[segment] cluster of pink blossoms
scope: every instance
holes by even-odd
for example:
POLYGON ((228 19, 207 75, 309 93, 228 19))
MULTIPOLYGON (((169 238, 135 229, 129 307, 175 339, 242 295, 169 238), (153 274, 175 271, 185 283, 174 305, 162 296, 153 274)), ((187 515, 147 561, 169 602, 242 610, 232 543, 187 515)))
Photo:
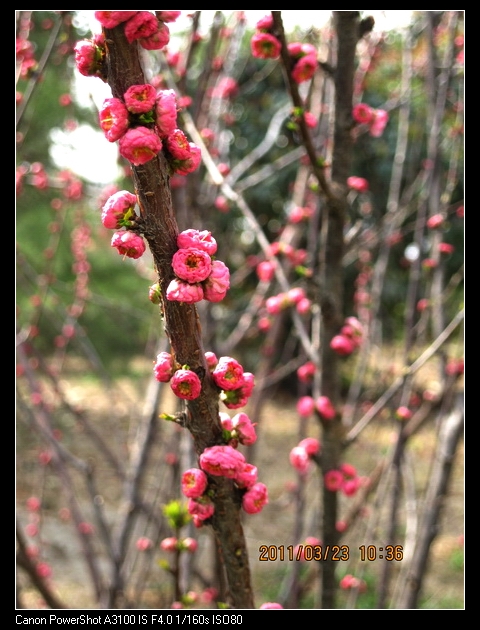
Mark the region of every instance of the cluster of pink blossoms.
POLYGON ((326 396, 319 396, 315 399, 309 395, 303 396, 297 401, 297 411, 301 417, 307 418, 316 410, 322 419, 326 421, 330 421, 335 417, 336 411, 330 399, 326 396))
POLYGON ((215 383, 220 390, 220 398, 227 408, 232 409, 236 409, 245 406, 253 391, 254 385, 254 375, 250 372, 246 372, 238 361, 231 357, 227 356, 223 356, 218 359, 213 352, 207 352, 205 356, 213 379, 215 383))
POLYGON ((101 220, 105 228, 112 229, 123 228, 113 234, 111 241, 111 246, 116 248, 119 254, 125 256, 136 259, 142 256, 146 248, 143 238, 127 228, 134 226, 135 213, 134 209, 137 202, 137 196, 125 190, 121 190, 116 192, 107 199, 102 209, 101 220))
MULTIPOLYGON (((274 34, 273 16, 267 15, 256 23, 256 31, 251 40, 251 52, 254 57, 262 59, 276 59, 280 56, 281 48, 281 43, 274 34)), ((313 76, 318 66, 316 47, 310 44, 303 44, 299 42, 294 42, 287 45, 292 65, 292 77, 296 83, 300 83, 310 80, 313 76)))
POLYGON ((197 374, 186 366, 181 367, 177 365, 173 356, 169 353, 164 351, 158 354, 153 368, 156 380, 160 382, 169 382, 172 390, 177 397, 186 400, 194 400, 201 394, 201 381, 197 374))
POLYGON ((389 118, 388 111, 381 109, 375 109, 364 103, 359 103, 354 106, 352 114, 355 121, 359 124, 364 124, 368 126, 369 132, 372 137, 380 137, 383 133, 389 118))
POLYGON ((361 345, 363 338, 363 326, 357 318, 353 317, 348 317, 345 321, 340 333, 332 338, 330 345, 331 349, 341 356, 347 356, 351 354, 361 345))
MULTIPOLYGON (((119 153, 135 166, 142 165, 156 157, 162 148, 175 174, 186 175, 197 169, 201 159, 200 149, 193 143, 189 142, 183 131, 177 128, 177 102, 174 90, 156 90, 152 84, 131 85, 121 98, 113 97, 105 99, 99 113, 99 121, 106 138, 110 142, 119 141, 119 153)), ((158 50, 163 48, 169 43, 169 30, 166 23, 177 20, 180 11, 157 11, 155 15, 147 11, 96 11, 95 15, 104 28, 112 29, 123 23, 126 37, 130 44, 136 41, 146 50, 158 50)), ((105 57, 104 36, 100 35, 90 40, 79 41, 75 48, 76 67, 82 75, 103 77, 103 65, 105 57)))
POLYGON ((230 275, 228 267, 221 261, 213 258, 217 248, 217 243, 208 230, 200 231, 193 229, 187 229, 179 234, 177 238, 177 244, 179 248, 172 258, 172 266, 176 277, 169 283, 166 294, 167 300, 191 304, 205 299, 211 302, 219 302, 224 298, 230 286, 230 275))
POLYGON ((209 447, 205 448, 199 459, 200 468, 191 468, 183 473, 181 484, 182 492, 188 499, 187 510, 192 515, 195 526, 199 527, 214 514, 214 505, 208 493, 208 475, 225 477, 233 480, 237 488, 242 489, 242 507, 248 514, 259 513, 268 502, 268 492, 266 486, 262 483, 257 481, 257 468, 246 461, 244 455, 229 444, 209 447))
POLYGON ((368 483, 368 478, 358 476, 357 472, 354 466, 344 462, 339 469, 333 469, 326 472, 324 476, 324 482, 325 486, 329 491, 334 492, 340 491, 347 496, 353 496, 361 486, 368 483))
POLYGON ((310 312, 311 306, 311 300, 307 297, 304 289, 299 287, 290 289, 288 292, 282 292, 274 296, 267 298, 265 305, 267 312, 271 315, 275 315, 290 307, 295 307, 298 313, 303 314, 310 312))

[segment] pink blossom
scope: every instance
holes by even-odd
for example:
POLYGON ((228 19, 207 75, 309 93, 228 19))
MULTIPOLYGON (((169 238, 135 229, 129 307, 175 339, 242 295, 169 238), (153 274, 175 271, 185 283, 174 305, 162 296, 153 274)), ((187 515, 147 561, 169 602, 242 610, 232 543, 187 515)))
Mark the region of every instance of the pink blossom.
POLYGON ((89 40, 84 40, 77 42, 74 49, 75 57, 75 65, 80 74, 84 76, 101 76, 101 66, 104 54, 104 50, 94 42, 89 40))
POLYGON ((397 419, 402 421, 406 421, 410 419, 412 416, 412 412, 408 407, 404 406, 401 406, 396 410, 395 414, 397 419))
POLYGON ((180 369, 175 372, 170 380, 170 386, 175 395, 180 398, 188 400, 194 400, 201 394, 201 382, 196 373, 188 369, 180 369))
POLYGON ((335 409, 329 398, 326 396, 319 396, 315 402, 316 408, 321 417, 325 420, 331 420, 335 417, 336 413, 335 409))
POLYGON ((355 121, 360 124, 369 124, 373 121, 374 117, 374 110, 368 105, 364 103, 357 103, 353 108, 352 114, 355 121))
POLYGON ((317 126, 318 122, 317 118, 310 112, 306 111, 308 112, 304 112, 303 116, 307 127, 314 129, 317 126))
POLYGON ((191 498, 188 500, 187 507, 188 511, 194 518, 194 524, 197 526, 201 525, 203 521, 207 520, 209 518, 214 514, 215 508, 213 503, 207 496, 203 496, 196 499, 191 498))
POLYGON ((172 259, 172 266, 175 273, 179 278, 193 284, 206 280, 212 270, 212 265, 210 255, 200 249, 192 248, 183 248, 176 251, 172 259))
POLYGON ((124 136, 129 126, 128 111, 124 104, 120 99, 112 97, 105 99, 99 113, 99 118, 100 126, 104 132, 106 139, 110 142, 115 142, 124 136))
POLYGON ((369 190, 369 186, 368 181, 364 178, 355 176, 347 177, 347 184, 351 189, 361 193, 365 193, 369 190))
POLYGON ((111 242, 111 246, 117 248, 119 254, 132 258, 137 259, 142 256, 146 248, 143 238, 130 231, 121 231, 115 233, 112 237, 111 242))
POLYGON ((238 91, 238 83, 231 77, 223 77, 219 82, 212 92, 212 96, 219 98, 226 99, 234 97, 238 91))
POLYGON ((294 304, 296 304, 305 297, 305 291, 303 288, 299 287, 294 287, 287 292, 287 296, 289 301, 294 304))
POLYGON ((189 142, 185 134, 182 130, 177 128, 165 138, 165 147, 175 160, 185 160, 189 158, 191 153, 189 142))
POLYGON ((143 37, 138 39, 138 41, 141 47, 147 50, 160 50, 164 48, 169 43, 170 39, 170 32, 168 26, 164 22, 160 21, 157 24, 157 30, 147 37, 143 37))
POLYGON ((244 467, 241 471, 236 474, 235 480, 236 484, 241 488, 251 488, 257 481, 258 472, 256 467, 252 464, 246 463, 244 467))
POLYGON ((151 548, 153 544, 151 540, 149 538, 145 537, 140 537, 136 542, 136 546, 139 551, 146 551, 151 548))
POLYGON ((305 448, 297 445, 291 449, 289 455, 289 459, 290 463, 299 473, 303 475, 307 473, 310 468, 311 462, 308 454, 305 448))
POLYGON ((166 23, 175 22, 180 15, 181 15, 181 11, 169 10, 156 11, 158 19, 166 23))
POLYGON ((351 464, 347 463, 343 463, 342 465, 341 463, 340 469, 343 474, 345 478, 355 478, 357 475, 357 471, 355 467, 351 464))
POLYGON ((227 412, 219 412, 219 418, 222 428, 222 430, 229 433, 233 431, 233 427, 232 420, 227 412))
POLYGON ((357 578, 350 574, 346 574, 340 581, 339 584, 340 588, 344 590, 357 589, 361 592, 365 592, 367 587, 365 582, 361 579, 357 578))
POLYGON ((278 314, 287 308, 291 303, 286 293, 281 293, 274 296, 267 298, 265 305, 267 311, 270 315, 274 315, 278 314))
POLYGON ((158 20, 153 14, 147 11, 138 11, 125 23, 125 36, 130 44, 137 39, 147 38, 157 32, 158 28, 158 20))
POLYGON ((217 243, 209 231, 205 230, 201 231, 194 229, 187 229, 180 233, 177 238, 177 246, 180 248, 188 248, 193 247, 204 251, 212 256, 217 252, 217 243))
POLYGON ((221 212, 226 213, 228 213, 230 209, 230 204, 228 199, 223 195, 219 195, 214 199, 214 204, 215 208, 221 212))
POLYGON ((335 492, 341 489, 344 480, 343 475, 340 470, 332 469, 325 473, 324 478, 324 482, 326 489, 332 492, 335 492))
POLYGON ((160 137, 166 137, 173 133, 177 126, 177 103, 175 91, 172 89, 168 90, 162 90, 158 92, 155 106, 156 116, 156 124, 160 137))
POLYGON ((382 109, 377 109, 373 111, 374 115, 373 121, 370 124, 369 132, 372 137, 380 137, 383 133, 389 118, 388 112, 382 109))
POLYGON ((273 26, 273 16, 270 14, 268 14, 256 22, 255 28, 260 31, 263 31, 268 32, 273 26))
POLYGON ((313 379, 314 373, 315 375, 316 368, 315 364, 311 361, 304 364, 297 369, 297 376, 299 380, 306 383, 310 383, 313 379))
POLYGON ((161 549, 168 552, 173 552, 177 550, 178 548, 178 539, 175 537, 166 537, 161 541, 160 546, 161 549))
POLYGON ((437 214, 433 215, 428 219, 426 224, 429 229, 435 229, 443 226, 444 222, 444 216, 441 214, 437 214))
POLYGON ((453 253, 454 249, 455 249, 453 245, 449 243, 444 242, 440 242, 438 246, 439 252, 443 254, 448 254, 446 255, 453 253))
POLYGON ((352 479, 346 479, 344 480, 340 489, 345 496, 353 496, 357 491, 361 484, 361 481, 359 477, 352 479))
POLYGON ((36 566, 36 571, 39 576, 46 579, 52 576, 52 569, 50 565, 48 563, 44 562, 39 562, 36 566))
POLYGON ((203 289, 201 284, 194 284, 175 278, 168 285, 166 293, 166 298, 171 301, 176 301, 188 304, 192 304, 200 301, 203 299, 204 295, 203 289))
POLYGON ((228 356, 221 356, 212 373, 213 379, 218 387, 225 390, 235 390, 242 386, 244 381, 243 372, 244 374, 243 368, 238 361, 228 356))
POLYGON ((184 160, 175 160, 173 163, 173 167, 176 173, 180 175, 187 175, 192 172, 196 170, 199 165, 201 161, 201 152, 198 146, 193 143, 189 143, 190 151, 190 157, 184 160))
POLYGON ((198 543, 195 539, 190 537, 186 537, 180 541, 181 548, 189 552, 190 553, 194 553, 198 548, 198 543))
POLYGON ((353 353, 356 348, 355 344, 350 337, 341 334, 333 337, 330 343, 330 347, 333 351, 342 356, 347 356, 353 353))
POLYGON ((204 298, 211 302, 220 302, 225 296, 227 291, 230 287, 230 273, 228 268, 221 260, 214 260, 211 265, 211 272, 210 274, 203 284, 204 292, 204 298))
POLYGON ((160 382, 169 382, 174 372, 174 360, 171 354, 167 352, 160 352, 157 357, 153 370, 155 375, 155 379, 160 382))
POLYGON ((274 276, 275 272, 276 262, 273 260, 263 261, 258 264, 256 268, 256 272, 258 277, 260 281, 264 282, 268 282, 272 280, 274 276))
POLYGON ((137 202, 137 196, 125 190, 122 190, 115 193, 108 198, 102 209, 101 221, 105 228, 116 229, 131 223, 129 222, 129 217, 134 215, 133 210, 137 202))
POLYGON ((247 513, 252 514, 260 512, 267 503, 268 505, 268 494, 267 487, 262 483, 258 482, 246 491, 242 498, 242 507, 247 513))
POLYGON ((123 96, 127 110, 135 114, 139 114, 149 112, 154 106, 156 101, 157 95, 155 88, 150 84, 140 84, 138 85, 133 85, 127 89, 123 96))
POLYGON ((296 303, 296 309, 298 313, 302 315, 310 312, 312 304, 311 300, 309 298, 305 297, 296 303))
POLYGON ((26 500, 26 506, 27 510, 33 512, 37 512, 40 510, 41 506, 41 502, 39 498, 33 496, 26 500))
POLYGON ((296 408, 299 415, 306 418, 310 416, 314 411, 315 407, 315 403, 314 399, 310 396, 302 396, 297 402, 296 408))
POLYGON ((301 440, 298 445, 301 448, 305 449, 306 453, 310 457, 319 453, 320 449, 320 444, 319 440, 315 438, 308 437, 301 440))
POLYGON ((250 445, 254 444, 257 438, 254 426, 251 421, 248 415, 242 412, 235 415, 232 419, 232 426, 236 433, 240 442, 245 445, 250 445))
POLYGON ((298 60, 293 68, 292 73, 292 77, 297 84, 310 80, 313 76, 318 66, 316 55, 310 54, 302 57, 298 60))
POLYGON ((260 606, 259 609, 283 609, 283 607, 281 604, 274 602, 266 602, 260 606))
POLYGON ((276 59, 280 56, 281 44, 279 40, 274 36, 268 33, 262 32, 258 32, 253 35, 250 43, 252 55, 257 58, 264 59, 276 59))
POLYGON ((214 353, 210 351, 206 351, 208 352, 205 352, 205 357, 209 370, 212 371, 218 363, 218 359, 214 353))
POLYGON ((202 470, 212 475, 221 476, 234 479, 237 475, 243 471, 246 462, 244 457, 240 452, 228 445, 219 445, 211 447, 207 447, 199 457, 199 462, 202 470))
POLYGON ((181 483, 181 490, 184 495, 189 498, 197 498, 204 494, 208 484, 208 480, 206 475, 202 470, 195 468, 191 468, 183 473, 181 483))
POLYGON ((162 148, 162 142, 155 132, 143 126, 131 128, 120 138, 119 147, 119 151, 121 155, 132 163, 137 166, 145 163, 156 157, 162 148))
POLYGON ((101 25, 108 29, 112 29, 121 23, 125 22, 134 16, 138 11, 95 11, 95 18, 99 21, 101 25))

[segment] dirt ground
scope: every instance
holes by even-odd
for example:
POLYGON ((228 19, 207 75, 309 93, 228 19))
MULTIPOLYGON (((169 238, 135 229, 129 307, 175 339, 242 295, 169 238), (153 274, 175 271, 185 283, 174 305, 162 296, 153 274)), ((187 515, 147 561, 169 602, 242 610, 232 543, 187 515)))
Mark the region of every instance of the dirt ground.
MULTIPOLYGON (((295 409, 295 400, 277 393, 264 405, 257 429, 258 439, 253 451, 245 451, 247 459, 258 467, 259 479, 268 486, 269 503, 261 513, 244 517, 244 526, 257 602, 275 601, 287 592, 293 564, 283 560, 260 561, 260 546, 265 545, 276 553, 310 536, 317 536, 321 520, 319 495, 320 481, 318 472, 314 467, 307 477, 303 493, 306 500, 299 504, 298 486, 299 478, 289 462, 289 453, 301 437, 300 430, 310 437, 321 437, 313 420, 301 429, 295 409)), ((88 609, 97 607, 91 591, 91 581, 74 531, 64 511, 67 503, 59 482, 48 467, 38 465, 38 457, 42 449, 37 438, 20 423, 17 435, 17 516, 23 527, 32 522, 32 513, 26 510, 26 500, 31 496, 41 496, 43 505, 39 534, 33 537, 26 536, 27 542, 39 546, 53 572, 49 581, 55 593, 70 608, 88 609)), ((464 505, 463 441, 456 454, 448 495, 432 548, 427 575, 422 592, 421 608, 463 608, 464 594, 463 549, 464 505)), ((134 439, 143 388, 127 381, 115 383, 115 395, 104 391, 102 385, 90 379, 74 374, 63 379, 63 385, 71 405, 80 405, 86 416, 112 448, 125 459, 131 455, 123 442, 134 439)), ((375 511, 373 502, 385 500, 377 490, 342 540, 350 548, 350 561, 338 567, 339 577, 347 572, 362 577, 368 585, 369 593, 361 596, 354 606, 349 606, 348 594, 340 592, 339 607, 375 607, 375 586, 383 577, 384 564, 381 560, 361 562, 359 546, 364 545, 401 544, 412 506, 403 496, 399 507, 400 521, 397 541, 382 541, 386 517, 385 504, 375 511)), ((118 521, 119 499, 122 489, 111 469, 98 455, 93 454, 85 432, 66 412, 62 424, 63 439, 70 450, 85 461, 93 461, 101 494, 98 498, 111 525, 118 521)), ((369 426, 345 455, 345 461, 354 465, 361 476, 370 477, 377 462, 389 456, 395 435, 392 420, 381 416, 369 426)), ((433 426, 427 425, 411 438, 405 468, 406 476, 416 489, 416 509, 421 510, 423 487, 429 471, 435 439, 433 426)), ((155 590, 169 590, 169 577, 157 562, 166 555, 156 547, 143 556, 133 551, 131 566, 140 584, 145 576, 147 586, 140 607, 158 607, 155 590)), ((153 460, 163 461, 172 448, 185 449, 185 442, 179 441, 176 428, 169 423, 157 437, 153 460)), ((307 588, 301 607, 318 607, 318 577, 314 563, 302 563, 301 571, 307 588)), ((193 532, 200 542, 194 565, 204 572, 212 555, 212 536, 206 527, 193 532)), ((17 575, 23 606, 27 608, 42 608, 40 595, 32 588, 28 577, 20 570, 17 575)), ((145 483, 145 495, 151 499, 159 469, 152 462, 145 483)), ((392 570, 390 581, 392 594, 401 585, 404 575, 399 562, 392 570)), ((347 515, 356 498, 341 495, 340 500, 340 520, 347 515)), ((80 479, 75 481, 80 505, 85 501, 85 488, 80 479)), ((108 571, 100 543, 95 545, 101 570, 108 571)), ((166 396, 159 411, 172 412, 175 401, 166 396)))

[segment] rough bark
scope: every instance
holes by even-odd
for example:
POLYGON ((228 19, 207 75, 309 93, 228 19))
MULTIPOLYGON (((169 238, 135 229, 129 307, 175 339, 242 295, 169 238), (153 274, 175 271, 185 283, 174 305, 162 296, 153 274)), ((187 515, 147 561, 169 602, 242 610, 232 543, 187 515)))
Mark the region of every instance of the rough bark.
MULTIPOLYGON (((187 364, 199 377, 202 383, 202 391, 197 399, 186 403, 184 426, 192 435, 196 452, 199 456, 206 447, 223 443, 218 414, 218 390, 212 380, 205 360, 200 321, 195 306, 169 301, 163 298, 160 308, 164 326, 176 361, 181 365, 187 364)), ((132 166, 133 179, 141 213, 141 228, 152 254, 163 297, 173 275, 171 264, 172 257, 177 249, 176 240, 179 231, 173 208, 170 187, 170 167, 165 157, 161 151, 156 158, 141 166, 132 166)), ((223 561, 229 587, 230 603, 234 608, 253 609, 254 605, 247 549, 240 517, 241 498, 232 481, 222 477, 211 477, 210 482, 215 510, 211 523, 223 561)), ((107 81, 114 97, 121 98, 130 85, 146 83, 140 60, 137 43, 128 44, 121 25, 113 29, 105 29, 107 81)))

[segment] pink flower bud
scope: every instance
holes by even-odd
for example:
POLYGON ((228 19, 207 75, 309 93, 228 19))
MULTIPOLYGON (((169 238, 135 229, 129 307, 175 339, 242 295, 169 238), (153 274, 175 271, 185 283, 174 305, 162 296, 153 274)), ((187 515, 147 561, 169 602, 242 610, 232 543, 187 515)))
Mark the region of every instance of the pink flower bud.
POLYGON ((136 259, 142 256, 146 248, 143 238, 130 231, 121 231, 114 234, 111 240, 111 246, 117 248, 119 254, 136 259))
POLYGON ((356 348, 356 346, 352 339, 342 334, 333 337, 330 343, 330 346, 332 350, 341 356, 347 356, 353 353, 356 348))
POLYGON ((212 256, 217 252, 217 243, 209 231, 205 230, 201 231, 194 229, 187 229, 180 233, 177 238, 177 246, 180 248, 195 248, 203 251, 212 256))
POLYGON ((166 148, 175 160, 185 160, 189 158, 191 154, 190 144, 185 134, 182 130, 177 128, 166 138, 164 143, 166 148))
POLYGON ((167 352, 162 352, 157 355, 157 358, 153 369, 155 376, 156 380, 160 382, 169 382, 174 372, 174 360, 171 354, 167 352))
POLYGON ((136 542, 136 546, 139 551, 146 551, 151 548, 153 544, 151 540, 149 538, 145 537, 140 537, 136 542))
POLYGON ((173 279, 168 285, 166 293, 166 298, 171 301, 176 301, 184 303, 191 304, 201 301, 204 297, 204 293, 201 284, 193 284, 177 279, 173 279))
POLYGON ((369 132, 372 137, 379 137, 382 135, 388 121, 389 117, 388 113, 382 109, 377 109, 373 111, 374 115, 373 121, 370 123, 370 127, 369 132))
POLYGON ((162 142, 155 132, 143 126, 131 128, 120 138, 119 147, 119 151, 121 155, 132 163, 137 166, 145 163, 156 157, 162 148, 162 142))
POLYGON ((104 28, 112 29, 121 23, 125 22, 134 16, 138 11, 99 11, 94 12, 95 17, 100 23, 104 28))
POLYGON ((160 544, 160 548, 165 551, 169 552, 173 552, 177 550, 178 546, 178 539, 174 537, 167 537, 162 540, 160 544))
POLYGON ((156 12, 158 19, 162 21, 167 23, 171 22, 175 22, 180 15, 181 15, 181 11, 171 10, 162 10, 156 12))
POLYGON ((188 512, 194 517, 194 524, 197 526, 201 525, 203 521, 207 520, 209 518, 214 514, 215 508, 213 503, 207 496, 203 496, 196 499, 190 498, 187 505, 188 512))
POLYGON ((236 484, 241 488, 251 488, 257 481, 258 472, 256 467, 248 463, 246 463, 242 471, 238 472, 235 478, 236 484))
POLYGON ((242 498, 242 507, 247 513, 252 514, 260 512, 268 502, 268 494, 267 487, 262 483, 258 482, 246 491, 242 498))
POLYGON ((310 396, 302 396, 297 402, 296 408, 299 415, 306 418, 310 416, 314 411, 315 407, 315 403, 314 399, 310 396))
POLYGON ((167 25, 162 22, 158 22, 156 31, 147 37, 143 37, 138 39, 138 41, 141 47, 147 50, 160 50, 164 48, 169 43, 170 39, 170 32, 167 25))
POLYGON ((441 214, 435 214, 428 219, 426 224, 429 229, 435 229, 443 226, 445 220, 443 215, 441 214))
POLYGON ((124 31, 127 39, 130 44, 137 39, 146 38, 154 34, 158 29, 158 22, 156 17, 151 13, 147 11, 137 11, 134 16, 133 16, 126 22, 124 31))
POLYGON ((289 459, 290 463, 300 474, 304 475, 310 470, 311 462, 309 456, 305 448, 298 445, 292 448, 289 454, 289 459))
POLYGON ((260 606, 259 609, 282 609, 284 608, 281 604, 274 602, 266 602, 260 606))
POLYGON ((366 193, 369 189, 369 185, 367 180, 363 178, 355 176, 347 177, 347 184, 349 188, 358 192, 362 193, 366 193))
POLYGON ((115 229, 122 227, 127 220, 125 219, 125 215, 129 214, 134 215, 133 210, 137 201, 137 196, 125 190, 122 190, 115 193, 108 198, 102 209, 101 221, 106 228, 115 229))
POLYGON ((319 440, 315 438, 308 437, 301 440, 298 445, 301 448, 305 449, 306 453, 310 457, 319 453, 320 449, 320 444, 319 440))
POLYGON ((321 417, 325 420, 331 420, 335 417, 336 413, 335 409, 329 398, 326 396, 319 396, 315 402, 316 408, 321 417))
POLYGON ((184 495, 189 498, 197 498, 203 495, 208 485, 208 480, 206 475, 202 470, 195 468, 191 468, 183 473, 181 483, 181 490, 184 495))
POLYGON ((205 299, 211 302, 220 302, 225 296, 227 291, 230 287, 230 273, 228 268, 221 260, 216 260, 212 262, 211 268, 211 272, 203 284, 204 294, 205 299))
POLYGON ((404 406, 400 406, 396 411, 395 414, 398 420, 405 421, 409 420, 412 416, 412 412, 408 407, 404 406))
POLYGON ((201 382, 196 373, 188 369, 180 369, 174 373, 170 381, 170 386, 175 395, 180 398, 188 400, 194 400, 201 394, 201 382))
POLYGON ((174 90, 162 90, 158 92, 155 106, 156 116, 156 124, 159 135, 163 138, 172 134, 177 127, 177 104, 176 95, 174 90))
POLYGON ((100 126, 104 132, 106 139, 110 142, 115 142, 124 136, 129 126, 128 111, 124 104, 120 99, 112 97, 105 99, 99 113, 99 122, 100 126))
POLYGON ((190 155, 187 159, 181 160, 176 160, 173 162, 173 166, 176 173, 180 175, 186 175, 196 170, 199 165, 201 161, 201 152, 198 146, 193 143, 189 143, 190 149, 190 155))
POLYGON ((236 431, 239 440, 242 444, 246 445, 250 445, 254 444, 257 438, 254 426, 251 421, 248 415, 242 412, 241 412, 232 417, 232 428, 236 431))
POLYGON ((274 276, 275 272, 275 268, 276 264, 275 261, 263 261, 258 264, 256 268, 256 272, 258 277, 260 281, 264 282, 268 282, 272 280, 274 276))
POLYGON ((194 538, 188 537, 181 540, 181 547, 190 553, 194 553, 197 550, 198 546, 198 542, 194 538))
POLYGON ((245 458, 241 453, 230 446, 226 445, 217 445, 219 446, 207 447, 200 456, 199 461, 202 470, 212 475, 218 476, 222 476, 230 478, 235 478, 239 472, 243 471, 245 464, 245 458))
POLYGON ((304 364, 297 369, 297 376, 299 380, 306 383, 310 383, 313 379, 316 370, 316 366, 313 362, 309 361, 304 364))
POLYGON ((75 62, 78 72, 84 76, 101 76, 101 65, 103 58, 103 50, 92 41, 87 40, 83 40, 76 43, 74 50, 75 56, 75 62))
POLYGON ((214 352, 207 351, 206 353, 205 351, 205 358, 209 369, 212 370, 214 369, 218 362, 218 360, 214 352))

